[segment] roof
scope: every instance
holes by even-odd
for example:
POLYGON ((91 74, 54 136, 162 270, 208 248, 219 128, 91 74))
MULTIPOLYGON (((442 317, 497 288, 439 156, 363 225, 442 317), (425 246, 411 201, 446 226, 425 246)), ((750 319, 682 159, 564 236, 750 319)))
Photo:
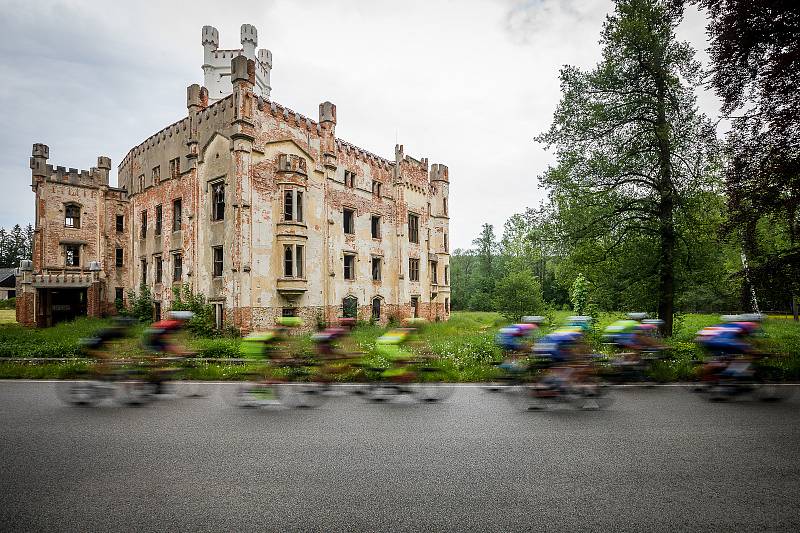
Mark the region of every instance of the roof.
POLYGON ((0 268, 0 285, 11 277, 16 277, 16 268, 0 268))

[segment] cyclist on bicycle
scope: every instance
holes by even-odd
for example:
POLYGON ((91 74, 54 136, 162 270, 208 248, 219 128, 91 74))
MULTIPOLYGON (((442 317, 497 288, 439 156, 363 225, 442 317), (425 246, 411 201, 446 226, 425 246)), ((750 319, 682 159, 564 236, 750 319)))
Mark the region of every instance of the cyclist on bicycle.
MULTIPOLYGON (((143 343, 145 348, 151 355, 151 362, 155 363, 157 359, 166 357, 183 358, 194 354, 176 340, 176 335, 195 314, 190 311, 170 311, 167 318, 154 323, 144 332, 143 343)), ((164 390, 162 386, 174 369, 162 366, 153 369, 150 378, 155 387, 154 394, 161 394, 164 390)))

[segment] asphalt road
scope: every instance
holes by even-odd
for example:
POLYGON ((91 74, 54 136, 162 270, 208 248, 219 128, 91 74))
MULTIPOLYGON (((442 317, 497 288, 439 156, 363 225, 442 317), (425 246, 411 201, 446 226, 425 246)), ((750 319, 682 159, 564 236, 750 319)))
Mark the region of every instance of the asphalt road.
POLYGON ((788 401, 774 405, 746 401, 711 404, 681 388, 629 389, 615 391, 616 400, 610 411, 516 412, 502 395, 486 393, 476 388, 459 388, 446 404, 368 404, 356 397, 336 397, 318 410, 236 409, 221 400, 220 385, 207 385, 212 394, 206 399, 165 399, 143 408, 116 407, 76 408, 60 405, 50 383, 1 382, 0 391, 0 530, 114 531, 277 531, 398 530, 677 531, 800 531, 800 390, 788 401))

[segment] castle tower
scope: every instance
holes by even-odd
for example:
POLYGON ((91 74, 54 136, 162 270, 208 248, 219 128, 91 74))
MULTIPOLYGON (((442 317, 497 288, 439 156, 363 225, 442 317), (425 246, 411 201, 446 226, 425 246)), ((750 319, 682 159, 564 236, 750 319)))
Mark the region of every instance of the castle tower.
POLYGON ((204 62, 202 67, 204 74, 204 86, 208 89, 209 103, 215 102, 231 94, 233 90, 231 79, 231 60, 237 56, 242 56, 255 62, 255 78, 254 95, 269 99, 271 90, 270 83, 270 74, 272 66, 272 55, 270 51, 265 49, 256 50, 258 42, 257 30, 252 24, 242 24, 240 31, 240 43, 242 47, 237 49, 219 49, 219 33, 217 29, 211 26, 203 26, 201 42, 204 49, 204 62))

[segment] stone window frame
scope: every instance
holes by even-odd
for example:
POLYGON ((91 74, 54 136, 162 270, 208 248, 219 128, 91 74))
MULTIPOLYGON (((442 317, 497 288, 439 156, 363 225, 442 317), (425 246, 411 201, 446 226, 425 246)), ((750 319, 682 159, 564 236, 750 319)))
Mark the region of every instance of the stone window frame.
POLYGON ((147 236, 147 226, 148 222, 147 209, 143 209, 140 213, 140 239, 145 239, 147 236))
POLYGON ((380 199, 381 195, 381 188, 382 184, 380 181, 372 179, 372 194, 380 199))
POLYGON ((140 285, 146 285, 147 283, 148 275, 147 277, 148 263, 146 257, 142 257, 140 260, 140 285))
POLYGON ((304 223, 304 215, 303 211, 304 203, 303 199, 305 191, 301 188, 288 186, 283 188, 282 197, 282 222, 291 222, 304 223))
POLYGON ((125 229, 124 214, 116 214, 115 222, 115 226, 116 232, 120 233, 124 232, 125 229))
POLYGON ((72 229, 80 229, 81 225, 81 215, 83 210, 83 206, 76 202, 64 202, 64 227, 72 229), (75 209, 77 210, 77 215, 73 212, 70 211, 75 209))
POLYGON ((153 185, 155 185, 161 182, 161 165, 157 165, 152 168, 151 173, 151 181, 153 185))
POLYGON ((409 260, 409 281, 414 282, 419 282, 420 270, 420 259, 411 257, 409 260))
POLYGON ((409 242, 415 244, 420 244, 420 238, 419 231, 421 216, 417 213, 408 210, 408 222, 407 220, 409 242), (412 220, 415 220, 415 223, 412 227, 412 220))
POLYGON ((212 246, 212 278, 221 278, 224 272, 224 249, 222 245, 218 246, 212 246), (219 258, 216 257, 219 252, 219 258))
POLYGON ((170 178, 176 178, 180 176, 180 156, 169 160, 169 172, 170 178))
POLYGON ((182 231, 182 220, 183 216, 182 209, 182 197, 172 199, 172 232, 182 231))
POLYGON ((347 235, 356 235, 356 228, 357 208, 348 206, 342 206, 342 212, 343 232, 347 235), (348 229, 346 222, 347 220, 345 215, 346 211, 351 213, 350 222, 350 232, 348 229))
POLYGON ((281 310, 281 316, 285 318, 288 317, 296 317, 297 315, 297 308, 295 307, 282 307, 281 310))
POLYGON ((443 270, 443 277, 444 285, 449 286, 449 264, 445 264, 443 270))
POLYGON ((438 260, 432 258, 429 262, 429 276, 431 284, 438 285, 438 260))
POLYGON ((382 240, 382 222, 383 216, 375 214, 371 214, 370 222, 370 226, 371 238, 375 240, 382 240), (377 226, 376 223, 376 219, 377 221, 377 226))
POLYGON ((380 320, 381 317, 384 298, 380 295, 376 295, 370 299, 370 304, 371 318, 374 320, 380 320))
POLYGON ((443 214, 444 216, 448 216, 448 200, 447 198, 443 198, 443 214))
POLYGON ((124 267, 124 248, 119 247, 115 247, 115 267, 120 268, 120 267, 124 267))
POLYGON ((62 246, 64 246, 65 268, 80 268, 81 264, 81 244, 77 243, 66 243, 62 246))
POLYGON ((154 284, 163 284, 163 256, 160 252, 155 254, 153 254, 154 276, 154 284))
POLYGON ((154 209, 155 213, 154 214, 154 235, 159 236, 163 233, 163 208, 162 204, 157 204, 154 209))
POLYGON ((225 315, 225 300, 213 300, 208 303, 212 306, 213 313, 214 327, 216 329, 222 329, 224 325, 225 315))
POLYGON ((356 277, 356 272, 357 268, 356 264, 357 260, 357 253, 353 252, 343 252, 342 256, 343 260, 343 278, 347 281, 355 281, 356 277), (347 276, 347 269, 348 271, 347 260, 349 257, 352 262, 350 266, 350 277, 347 276))
POLYGON ((138 192, 142 192, 146 189, 145 176, 146 175, 142 174, 138 176, 138 192))
POLYGON ((183 251, 171 251, 172 263, 172 282, 174 283, 182 281, 183 277, 183 251))
POLYGON ((211 194, 211 221, 214 222, 223 221, 225 218, 225 212, 227 205, 226 199, 227 191, 227 184, 224 176, 208 181, 208 189, 211 194), (218 201, 218 190, 221 186, 221 202, 218 201))
POLYGON ((410 298, 410 306, 412 310, 412 318, 419 318, 419 311, 420 295, 412 295, 410 298))
POLYGON ((342 298, 341 306, 342 308, 342 313, 341 313, 344 318, 351 318, 358 319, 358 298, 356 295, 349 293, 342 298), (350 302, 354 302, 354 316, 350 317, 346 315, 348 306, 345 302, 347 301, 350 302))
POLYGON ((373 254, 370 259, 370 263, 371 281, 378 282, 382 281, 383 259, 382 255, 373 254), (377 265, 377 271, 375 270, 377 265))
POLYGON ((282 265, 283 279, 305 279, 305 245, 296 243, 285 243, 283 246, 282 265))
POLYGON ((125 298, 124 288, 122 287, 115 287, 115 298, 114 302, 119 301, 124 304, 125 298))
POLYGON ((356 175, 355 172, 345 169, 344 172, 344 183, 345 187, 350 188, 355 188, 355 179, 356 175))

